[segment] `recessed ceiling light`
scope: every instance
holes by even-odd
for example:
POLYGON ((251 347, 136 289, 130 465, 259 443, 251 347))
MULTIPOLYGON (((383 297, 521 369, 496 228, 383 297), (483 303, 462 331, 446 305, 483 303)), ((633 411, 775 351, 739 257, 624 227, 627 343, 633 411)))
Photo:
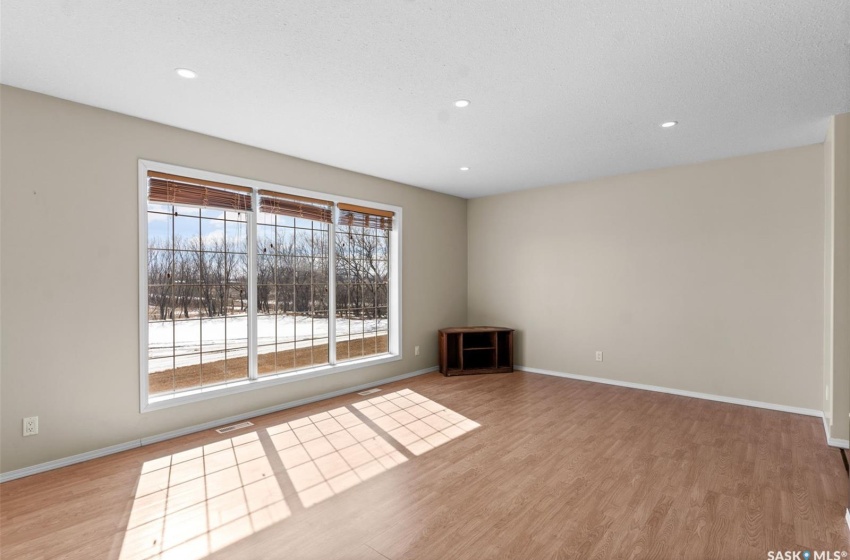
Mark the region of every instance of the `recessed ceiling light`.
POLYGON ((663 128, 669 128, 677 125, 678 123, 678 121, 669 121, 662 123, 660 126, 663 128))
POLYGON ((183 68, 179 68, 175 70, 178 75, 183 78, 189 79, 193 79, 197 77, 197 73, 189 69, 183 68))
POLYGON ((460 108, 464 108, 469 106, 470 105, 470 101, 465 99, 462 99, 458 100, 454 103, 456 107, 460 108))
POLYGON ((463 171, 467 171, 471 168, 465 166, 464 167, 460 167, 460 170, 463 171))

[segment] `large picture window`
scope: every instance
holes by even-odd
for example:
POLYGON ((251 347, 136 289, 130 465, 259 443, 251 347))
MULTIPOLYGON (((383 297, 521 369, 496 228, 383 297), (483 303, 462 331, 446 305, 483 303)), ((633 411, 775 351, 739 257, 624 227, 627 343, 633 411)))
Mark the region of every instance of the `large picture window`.
POLYGON ((142 339, 142 410, 146 410, 306 377, 333 373, 400 357, 398 338, 398 285, 393 271, 398 267, 400 208, 327 196, 305 196, 305 191, 140 161, 140 191, 143 264, 147 269, 141 278, 142 339))

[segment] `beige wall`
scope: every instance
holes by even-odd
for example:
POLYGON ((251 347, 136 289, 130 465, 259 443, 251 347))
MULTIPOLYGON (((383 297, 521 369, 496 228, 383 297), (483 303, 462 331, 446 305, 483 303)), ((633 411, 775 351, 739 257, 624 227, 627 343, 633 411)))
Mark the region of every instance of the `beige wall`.
POLYGON ((825 322, 824 385, 829 388, 830 398, 824 404, 824 410, 829 420, 831 437, 841 439, 850 438, 850 338, 850 113, 833 116, 824 145, 825 179, 825 250, 826 262, 824 278, 825 290, 825 322))
POLYGON ((833 424, 833 343, 833 289, 834 269, 833 260, 834 238, 834 121, 831 119, 823 147, 824 151, 824 278, 823 355, 823 409, 826 422, 831 428, 833 424))
POLYGON ((476 324, 495 324, 518 328, 516 363, 530 367, 666 387, 817 410, 822 410, 824 211, 824 146, 813 146, 476 199, 468 204, 469 322, 476 324), (604 350, 604 362, 595 362, 595 350, 604 350))
POLYGON ((313 163, 9 87, 1 87, 0 107, 2 156, 0 233, 2 257, 2 362, 0 366, 0 468, 3 472, 290 401, 426 368, 437 364, 436 330, 445 325, 465 323, 467 306, 466 243, 466 200, 313 163), (234 395, 143 414, 139 414, 138 257, 137 159, 154 160, 281 184, 398 205, 404 208, 403 255, 403 361, 234 395), (22 438, 23 416, 40 416, 40 435, 22 438), (413 345, 421 345, 421 356, 414 356, 413 345))

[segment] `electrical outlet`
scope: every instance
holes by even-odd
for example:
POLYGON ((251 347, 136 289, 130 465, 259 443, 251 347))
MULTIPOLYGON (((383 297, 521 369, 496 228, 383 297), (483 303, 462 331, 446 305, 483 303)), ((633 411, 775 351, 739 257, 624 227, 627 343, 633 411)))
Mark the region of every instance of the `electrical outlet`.
POLYGON ((596 351, 596 361, 601 362, 603 361, 603 352, 601 351, 596 351))
POLYGON ((420 348, 417 344, 417 346, 415 346, 414 351, 415 355, 418 356, 420 355, 420 348))
POLYGON ((23 436, 30 436, 38 434, 38 416, 32 417, 24 418, 23 425, 23 436))

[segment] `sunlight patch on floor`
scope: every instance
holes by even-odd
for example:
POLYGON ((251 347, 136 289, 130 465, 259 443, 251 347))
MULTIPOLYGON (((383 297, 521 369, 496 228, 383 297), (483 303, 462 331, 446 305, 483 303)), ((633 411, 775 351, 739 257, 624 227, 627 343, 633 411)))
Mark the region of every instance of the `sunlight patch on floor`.
POLYGON ((353 406, 412 453, 417 456, 479 427, 479 424, 409 389, 405 389, 353 404, 353 406))
POLYGON ((120 555, 121 560, 133 560, 177 558, 189 560, 202 558, 289 516, 290 512, 256 431, 144 463, 120 555))
POLYGON ((408 461, 408 456, 401 449, 417 456, 479 427, 477 423, 409 389, 405 389, 267 428, 262 441, 256 431, 145 462, 142 467, 130 516, 121 549, 120 560, 177 559, 186 560, 201 559, 290 516, 291 512, 284 498, 284 487, 277 478, 263 444, 273 446, 302 505, 310 507, 408 461), (380 435, 383 430, 390 439, 380 435))
POLYGON ((271 427, 267 430, 303 506, 309 507, 398 465, 408 459, 346 407, 336 409, 271 427))

